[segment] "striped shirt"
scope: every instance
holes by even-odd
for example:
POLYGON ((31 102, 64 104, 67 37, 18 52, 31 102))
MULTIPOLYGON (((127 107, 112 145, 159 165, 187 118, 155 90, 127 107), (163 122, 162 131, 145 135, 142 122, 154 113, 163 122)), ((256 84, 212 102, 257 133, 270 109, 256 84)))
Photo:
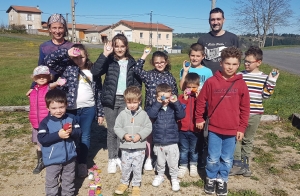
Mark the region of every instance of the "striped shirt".
POLYGON ((267 99, 273 94, 275 86, 276 86, 276 79, 272 78, 269 78, 268 75, 264 74, 263 72, 255 73, 248 73, 248 72, 244 70, 244 71, 237 73, 243 75, 243 78, 246 83, 248 87, 250 99, 250 115, 259 114, 263 114, 264 112, 263 104, 263 99, 267 99))

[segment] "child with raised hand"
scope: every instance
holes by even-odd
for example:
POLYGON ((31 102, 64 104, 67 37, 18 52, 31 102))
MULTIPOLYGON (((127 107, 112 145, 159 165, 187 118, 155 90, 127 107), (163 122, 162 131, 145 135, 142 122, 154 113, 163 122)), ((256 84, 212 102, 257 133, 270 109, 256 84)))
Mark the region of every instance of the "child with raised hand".
POLYGON ((205 81, 212 76, 213 76, 212 70, 206 67, 202 64, 202 60, 204 59, 205 55, 205 51, 203 45, 202 45, 198 43, 195 43, 190 46, 190 47, 188 55, 189 55, 189 61, 186 61, 186 59, 183 63, 183 67, 180 71, 180 87, 183 91, 183 84, 185 80, 186 75, 189 73, 196 73, 199 75, 200 79, 200 89, 201 89, 205 81))
POLYGON ((93 64, 88 57, 87 51, 82 44, 74 44, 72 48, 68 49, 60 49, 51 53, 45 57, 45 61, 48 67, 49 67, 64 77, 67 81, 62 90, 66 91, 68 103, 67 111, 75 116, 81 126, 82 134, 79 143, 78 168, 78 176, 83 178, 87 176, 87 158, 90 145, 90 138, 91 126, 96 114, 97 120, 100 125, 103 121, 104 113, 100 98, 101 94, 101 81, 97 75, 92 75, 90 70, 93 64))
MULTIPOLYGON (((145 85, 145 108, 151 106, 156 100, 156 87, 160 84, 165 83, 171 86, 172 94, 178 96, 178 92, 176 80, 169 70, 171 70, 171 66, 168 55, 161 51, 157 51, 152 54, 151 63, 155 68, 149 71, 143 70, 143 66, 145 62, 146 57, 151 53, 151 49, 145 48, 144 52, 141 58, 137 62, 136 66, 134 68, 134 72, 140 77, 142 81, 145 85)), ((151 153, 152 138, 150 135, 147 140, 147 145, 146 154, 147 158, 144 167, 145 170, 153 170, 152 164, 151 153)))
POLYGON ((37 152, 36 150, 38 160, 37 165, 33 171, 33 174, 37 174, 41 172, 44 167, 43 161, 42 158, 41 145, 38 141, 37 137, 39 124, 48 114, 49 111, 47 109, 45 99, 46 93, 51 89, 53 89, 59 85, 64 85, 64 80, 60 79, 59 78, 57 82, 49 83, 52 79, 49 68, 46 66, 41 65, 37 67, 36 67, 33 72, 33 76, 32 76, 35 83, 34 87, 29 96, 30 108, 29 115, 29 119, 32 126, 32 142, 36 144, 36 146, 37 152))
POLYGON ((75 141, 80 138, 81 130, 79 125, 72 114, 66 114, 67 102, 66 93, 58 89, 54 89, 47 92, 45 99, 49 114, 42 121, 39 126, 38 139, 42 146, 43 160, 46 167, 46 176, 45 187, 46 195, 75 195, 75 174, 76 150, 75 141), (61 194, 59 194, 59 186, 61 186, 61 194))
POLYGON ((147 114, 140 106, 141 101, 142 97, 141 91, 139 87, 131 86, 126 89, 124 93, 124 97, 126 104, 125 108, 117 117, 115 122, 114 131, 120 139, 120 143, 122 166, 122 172, 121 183, 115 191, 116 194, 123 194, 127 190, 130 180, 131 171, 133 175, 131 183, 133 187, 132 190, 132 195, 136 196, 140 195, 140 188, 142 176, 142 168, 145 156, 146 139, 152 130, 152 124, 147 114))
POLYGON ((185 173, 188 169, 188 163, 190 167, 190 176, 194 177, 198 176, 197 166, 198 158, 198 148, 200 140, 199 141, 200 135, 200 131, 195 125, 195 118, 194 114, 196 107, 196 101, 200 91, 199 89, 200 79, 199 75, 196 73, 188 73, 185 77, 183 85, 183 94, 180 95, 178 99, 180 103, 184 106, 186 114, 184 118, 178 121, 179 131, 179 149, 180 153, 179 166, 178 178, 184 178, 185 173))
POLYGON ((169 168, 169 172, 171 177, 172 191, 179 191, 180 187, 178 179, 178 171, 179 149, 178 150, 179 135, 177 121, 185 117, 185 112, 182 106, 178 100, 176 95, 172 94, 172 88, 169 84, 162 83, 157 86, 156 91, 156 101, 150 106, 146 110, 151 120, 153 120, 153 129, 152 133, 154 146, 153 150, 155 155, 157 156, 157 163, 156 168, 158 173, 153 180, 152 185, 156 187, 160 185, 164 180, 165 167, 166 161, 169 168))
POLYGON ((210 116, 208 127, 208 150, 207 163, 205 169, 207 175, 204 190, 206 194, 215 194, 222 196, 227 195, 228 191, 227 189, 228 177, 229 172, 232 166, 234 152, 236 140, 241 141, 248 123, 250 105, 249 92, 246 84, 241 75, 237 75, 236 72, 240 64, 242 53, 240 50, 234 47, 229 47, 222 50, 221 55, 221 71, 217 71, 214 75, 206 81, 198 96, 195 115, 196 119, 196 127, 202 129, 205 123, 204 114, 207 103, 208 105, 208 116, 210 116))
POLYGON ((245 69, 237 74, 241 74, 248 87, 250 99, 250 115, 247 128, 244 136, 242 140, 237 142, 235 150, 233 163, 233 167, 228 175, 242 175, 245 177, 250 177, 252 173, 249 167, 249 162, 251 153, 253 146, 253 142, 255 134, 260 122, 261 117, 264 111, 263 103, 263 99, 268 99, 273 94, 276 83, 279 76, 279 72, 277 69, 273 69, 268 75, 263 73, 259 69, 263 59, 263 51, 259 47, 255 46, 250 46, 248 50, 245 52, 245 56, 244 63, 245 69))
POLYGON ((101 76, 105 74, 105 78, 102 91, 101 100, 103 105, 106 118, 107 126, 107 137, 108 159, 109 157, 107 173, 116 173, 117 167, 116 169, 117 164, 121 170, 121 162, 119 158, 119 148, 120 140, 114 132, 115 119, 116 119, 118 115, 126 106, 123 95, 126 88, 130 86, 138 86, 140 89, 143 85, 137 75, 133 72, 133 68, 136 62, 129 52, 128 39, 122 34, 118 34, 113 37, 112 42, 109 42, 104 45, 104 51, 100 55, 96 61, 91 69, 92 74, 99 76, 98 80, 101 80, 101 76))

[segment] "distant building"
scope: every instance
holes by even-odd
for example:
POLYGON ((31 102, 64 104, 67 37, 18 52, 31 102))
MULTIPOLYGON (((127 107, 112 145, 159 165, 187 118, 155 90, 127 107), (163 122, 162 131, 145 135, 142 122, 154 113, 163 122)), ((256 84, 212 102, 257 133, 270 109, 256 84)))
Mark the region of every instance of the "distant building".
POLYGON ((8 13, 8 20, 9 20, 8 24, 11 25, 13 24, 18 25, 25 25, 25 27, 27 30, 34 29, 40 29, 42 28, 41 23, 41 14, 42 12, 37 5, 37 7, 17 6, 13 5, 7 9, 6 13, 8 13))
POLYGON ((152 46, 155 47, 163 49, 170 48, 172 47, 173 29, 163 24, 157 23, 149 23, 132 21, 120 20, 119 22, 111 26, 111 35, 113 36, 119 33, 122 33, 127 37, 128 41, 129 41, 142 44, 149 45, 151 38, 152 46), (151 33, 152 35, 149 34, 151 33))

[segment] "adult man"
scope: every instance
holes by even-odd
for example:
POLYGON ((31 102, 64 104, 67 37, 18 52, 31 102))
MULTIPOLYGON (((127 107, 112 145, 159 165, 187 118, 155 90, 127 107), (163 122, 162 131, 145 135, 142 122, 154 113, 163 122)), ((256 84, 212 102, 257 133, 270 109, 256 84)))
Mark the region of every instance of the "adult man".
POLYGON ((229 32, 222 29, 224 21, 225 21, 224 14, 223 10, 219 8, 215 8, 210 11, 209 23, 211 28, 211 31, 205 35, 200 37, 197 42, 205 47, 205 53, 206 55, 204 60, 203 58, 203 62, 205 66, 211 69, 213 73, 220 69, 220 58, 221 52, 224 48, 228 47, 233 46, 239 47, 239 42, 238 37, 234 34, 229 32))

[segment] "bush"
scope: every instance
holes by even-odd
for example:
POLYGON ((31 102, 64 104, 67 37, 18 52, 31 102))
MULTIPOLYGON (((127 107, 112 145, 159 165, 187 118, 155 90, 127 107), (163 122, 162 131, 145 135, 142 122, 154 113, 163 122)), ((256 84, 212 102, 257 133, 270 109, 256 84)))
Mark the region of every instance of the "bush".
POLYGON ((19 25, 11 24, 13 25, 9 25, 9 32, 14 33, 22 33, 22 34, 26 33, 26 29, 25 25, 19 25))

